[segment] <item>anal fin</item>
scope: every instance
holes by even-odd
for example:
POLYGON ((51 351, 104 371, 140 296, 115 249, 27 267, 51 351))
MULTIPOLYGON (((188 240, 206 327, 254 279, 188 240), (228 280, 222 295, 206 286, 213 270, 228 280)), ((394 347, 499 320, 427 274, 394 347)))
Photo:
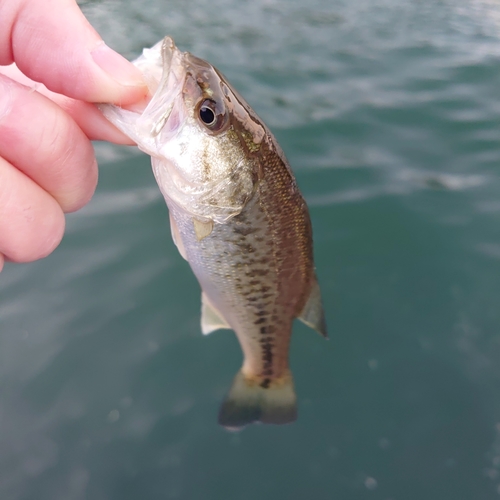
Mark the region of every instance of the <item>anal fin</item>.
POLYGON ((303 323, 315 330, 321 335, 326 338, 328 338, 326 325, 320 290, 316 277, 314 277, 314 280, 309 297, 303 309, 298 317, 303 323))
POLYGON ((205 293, 202 293, 202 299, 201 326, 202 332, 205 336, 215 330, 222 329, 231 329, 231 328, 221 314, 211 305, 206 296, 205 293))

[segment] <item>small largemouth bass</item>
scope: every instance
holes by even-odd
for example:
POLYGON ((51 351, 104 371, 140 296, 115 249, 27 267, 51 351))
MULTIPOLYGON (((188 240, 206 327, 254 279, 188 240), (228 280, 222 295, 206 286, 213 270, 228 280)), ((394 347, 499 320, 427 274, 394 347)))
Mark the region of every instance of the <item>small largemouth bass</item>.
POLYGON ((143 73, 153 97, 144 109, 136 112, 109 105, 100 106, 106 117, 138 144, 139 148, 151 156, 154 175, 169 208, 172 237, 180 253, 189 263, 202 288, 201 328, 204 335, 221 328, 234 329, 241 346, 245 361, 220 409, 219 422, 228 428, 238 428, 253 422, 283 424, 296 420, 296 398, 288 362, 288 355, 293 319, 298 318, 326 337, 326 329, 320 293, 314 269, 311 225, 307 207, 284 155, 273 135, 219 71, 205 61, 178 49, 170 37, 149 48, 134 63, 143 73))

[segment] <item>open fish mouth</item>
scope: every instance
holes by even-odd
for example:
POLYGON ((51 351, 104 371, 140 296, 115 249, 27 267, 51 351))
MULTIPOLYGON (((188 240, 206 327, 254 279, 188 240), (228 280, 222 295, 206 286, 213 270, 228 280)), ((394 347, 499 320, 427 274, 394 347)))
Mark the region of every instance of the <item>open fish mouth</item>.
MULTIPOLYGON (((152 99, 143 107, 127 110, 111 104, 101 104, 97 106, 111 122, 137 143, 138 147, 149 155, 156 156, 159 148, 158 137, 163 130, 166 136, 174 134, 183 123, 185 116, 182 100, 183 87, 186 77, 186 54, 179 50, 171 37, 165 37, 164 39, 142 53, 133 63, 142 73, 152 99), (168 127, 164 126, 168 123, 168 127)), ((168 139, 163 133, 162 140, 168 139)))
POLYGON ((151 100, 138 120, 138 124, 144 131, 148 131, 151 137, 157 137, 169 119, 176 103, 182 96, 182 91, 186 77, 185 62, 184 60, 185 56, 175 45, 173 39, 169 37, 165 37, 161 43, 161 47, 155 46, 150 50, 157 50, 155 55, 160 58, 155 66, 156 71, 151 75, 152 81, 148 84, 153 95, 151 100), (161 77, 157 81, 158 75, 157 70, 161 67, 161 77))
MULTIPOLYGON (((217 104, 219 115, 223 112, 225 97, 220 84, 220 76, 209 63, 188 52, 183 52, 177 48, 172 38, 168 36, 150 48, 144 49, 142 55, 132 62, 141 72, 148 86, 150 98, 138 105, 125 109, 109 104, 102 104, 98 106, 106 117, 135 142, 141 150, 154 157, 163 157, 164 147, 185 125, 192 126, 196 121, 197 105, 205 98, 217 104)), ((205 133, 210 133, 209 129, 201 127, 205 133)))

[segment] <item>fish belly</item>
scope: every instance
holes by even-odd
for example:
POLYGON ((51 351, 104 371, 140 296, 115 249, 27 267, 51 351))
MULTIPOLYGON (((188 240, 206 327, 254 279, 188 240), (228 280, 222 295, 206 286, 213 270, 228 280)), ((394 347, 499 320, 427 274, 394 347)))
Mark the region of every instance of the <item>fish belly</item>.
POLYGON ((257 193, 241 213, 223 224, 215 223, 210 234, 200 239, 196 232, 193 217, 175 206, 168 206, 183 242, 185 255, 209 303, 236 333, 244 354, 243 375, 250 379, 277 379, 288 374, 288 354, 292 323, 303 305, 303 298, 307 293, 308 279, 303 274, 300 262, 301 257, 296 251, 296 247, 282 248, 283 238, 277 233, 290 231, 289 227, 276 228, 268 211, 257 193))

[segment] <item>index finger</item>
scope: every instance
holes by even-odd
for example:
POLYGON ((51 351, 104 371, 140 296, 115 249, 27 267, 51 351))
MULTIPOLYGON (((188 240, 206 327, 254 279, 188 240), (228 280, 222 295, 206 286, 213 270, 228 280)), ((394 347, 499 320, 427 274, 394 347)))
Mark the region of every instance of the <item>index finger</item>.
POLYGON ((74 0, 18 0, 0 2, 0 65, 6 65, 15 62, 22 72, 30 78, 44 84, 50 90, 73 98, 90 102, 110 102, 121 105, 126 105, 141 100, 147 93, 147 88, 139 70, 123 57, 108 47, 84 16, 74 0))

